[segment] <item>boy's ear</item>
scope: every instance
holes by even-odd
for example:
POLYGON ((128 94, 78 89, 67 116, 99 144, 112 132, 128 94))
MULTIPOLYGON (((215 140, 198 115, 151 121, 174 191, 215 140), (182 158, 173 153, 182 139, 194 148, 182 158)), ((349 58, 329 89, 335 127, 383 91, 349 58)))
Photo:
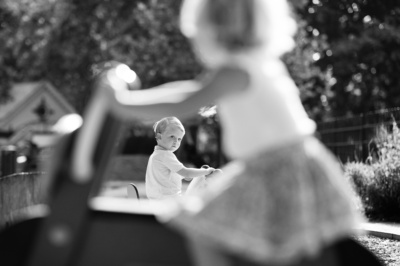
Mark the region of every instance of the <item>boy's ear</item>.
POLYGON ((161 134, 160 133, 156 133, 156 138, 155 136, 156 140, 162 139, 161 138, 161 134))

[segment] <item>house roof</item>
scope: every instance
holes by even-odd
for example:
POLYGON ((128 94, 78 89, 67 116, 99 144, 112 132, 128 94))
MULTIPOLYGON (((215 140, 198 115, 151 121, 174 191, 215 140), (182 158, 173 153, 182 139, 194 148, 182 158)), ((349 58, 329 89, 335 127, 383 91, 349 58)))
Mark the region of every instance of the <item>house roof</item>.
POLYGON ((36 82, 32 82, 16 83, 11 87, 10 92, 11 100, 5 103, 0 105, 0 124, 4 123, 9 120, 16 116, 25 106, 39 95, 44 92, 46 92, 64 109, 66 113, 73 113, 77 112, 74 109, 64 98, 49 82, 45 81, 40 81, 36 82))
POLYGON ((25 83, 20 83, 16 84, 11 87, 10 92, 11 99, 9 100, 5 103, 0 105, 0 120, 7 116, 7 115, 15 109, 23 102, 27 99, 37 90, 40 85, 40 83, 36 82, 27 82, 25 83))

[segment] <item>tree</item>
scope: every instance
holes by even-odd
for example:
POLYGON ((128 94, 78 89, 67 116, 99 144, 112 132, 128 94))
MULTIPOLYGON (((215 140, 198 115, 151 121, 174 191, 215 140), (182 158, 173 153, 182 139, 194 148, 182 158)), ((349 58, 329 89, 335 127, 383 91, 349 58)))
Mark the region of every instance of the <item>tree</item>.
MULTIPOLYGON (((178 15, 181 1, 145 0, 112 0, 87 0, 83 1, 67 0, 21 0, 15 1, 7 0, 0 7, 0 18, 2 22, 0 32, 0 40, 8 40, 0 49, 1 82, 7 84, 20 81, 46 79, 53 83, 75 107, 78 111, 82 111, 91 93, 90 88, 93 76, 97 73, 100 65, 105 61, 116 60, 128 65, 137 72, 145 88, 173 80, 194 78, 201 70, 201 66, 196 60, 188 42, 181 34, 178 27, 178 15)), ((0 99, 7 100, 7 86, 1 86, 0 99)))
POLYGON ((0 5, 0 90, 0 103, 9 99, 9 88, 12 82, 17 82, 25 80, 35 80, 40 79, 45 71, 49 40, 58 28, 59 24, 65 18, 64 13, 65 5, 61 2, 57 2, 49 0, 3 0, 0 5))
POLYGON ((330 107, 327 103, 326 96, 330 94, 330 90, 329 81, 331 77, 328 72, 322 70, 316 65, 314 60, 327 45, 326 40, 319 38, 316 36, 309 36, 307 32, 307 26, 304 21, 305 20, 298 19, 298 30, 295 39, 296 46, 292 51, 286 54, 282 58, 286 65, 291 76, 298 87, 299 88, 301 100, 308 114, 312 119, 321 120, 329 116, 330 112, 330 107))
POLYGON ((315 64, 330 77, 327 81, 330 88, 324 96, 331 111, 331 116, 341 116, 351 114, 359 114, 383 108, 390 108, 400 106, 400 75, 400 71, 400 1, 358 0, 342 0, 338 1, 320 0, 310 0, 304 9, 297 9, 299 16, 306 21, 308 37, 313 38, 317 37, 327 42, 320 51, 316 51, 317 55, 315 64))
MULTIPOLYGON (((181 34, 178 27, 178 17, 181 0, 84 0, 3 0, 0 5, 0 101, 8 100, 8 88, 12 82, 46 79, 53 83, 76 108, 81 113, 91 93, 91 82, 103 61, 116 60, 127 64, 139 74, 145 88, 174 80, 194 78, 202 69, 194 55, 188 42, 181 34)), ((383 108, 400 106, 400 75, 400 32, 400 2, 393 0, 382 1, 376 0, 290 0, 299 23, 299 30, 296 36, 296 48, 283 57, 293 78, 300 89, 302 101, 310 115, 317 120, 349 114, 357 114, 383 108)))

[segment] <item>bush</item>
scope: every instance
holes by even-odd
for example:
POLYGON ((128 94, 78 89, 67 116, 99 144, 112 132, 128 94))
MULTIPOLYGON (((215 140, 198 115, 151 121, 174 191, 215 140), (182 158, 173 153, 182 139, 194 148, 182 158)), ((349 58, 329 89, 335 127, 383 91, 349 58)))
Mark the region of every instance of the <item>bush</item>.
POLYGON ((345 174, 354 186, 355 190, 360 197, 364 208, 364 212, 370 219, 391 220, 400 220, 400 130, 394 120, 392 126, 392 131, 387 130, 385 126, 380 126, 377 130, 377 134, 373 141, 375 142, 377 151, 377 158, 369 158, 368 163, 349 163, 345 165, 345 174))
POLYGON ((356 194, 357 194, 358 198, 356 197, 358 201, 358 207, 362 213, 367 214, 371 208, 369 201, 368 188, 373 181, 374 173, 372 167, 366 164, 361 163, 357 162, 350 162, 344 165, 344 169, 345 175, 353 187, 356 194))

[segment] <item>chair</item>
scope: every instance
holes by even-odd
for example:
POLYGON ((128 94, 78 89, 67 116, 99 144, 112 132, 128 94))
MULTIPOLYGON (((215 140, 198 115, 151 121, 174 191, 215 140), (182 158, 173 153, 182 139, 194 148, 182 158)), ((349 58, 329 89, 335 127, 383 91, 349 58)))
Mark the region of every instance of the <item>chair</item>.
POLYGON ((137 199, 138 199, 139 201, 140 197, 137 186, 133 183, 130 183, 127 187, 127 194, 128 198, 137 199))

